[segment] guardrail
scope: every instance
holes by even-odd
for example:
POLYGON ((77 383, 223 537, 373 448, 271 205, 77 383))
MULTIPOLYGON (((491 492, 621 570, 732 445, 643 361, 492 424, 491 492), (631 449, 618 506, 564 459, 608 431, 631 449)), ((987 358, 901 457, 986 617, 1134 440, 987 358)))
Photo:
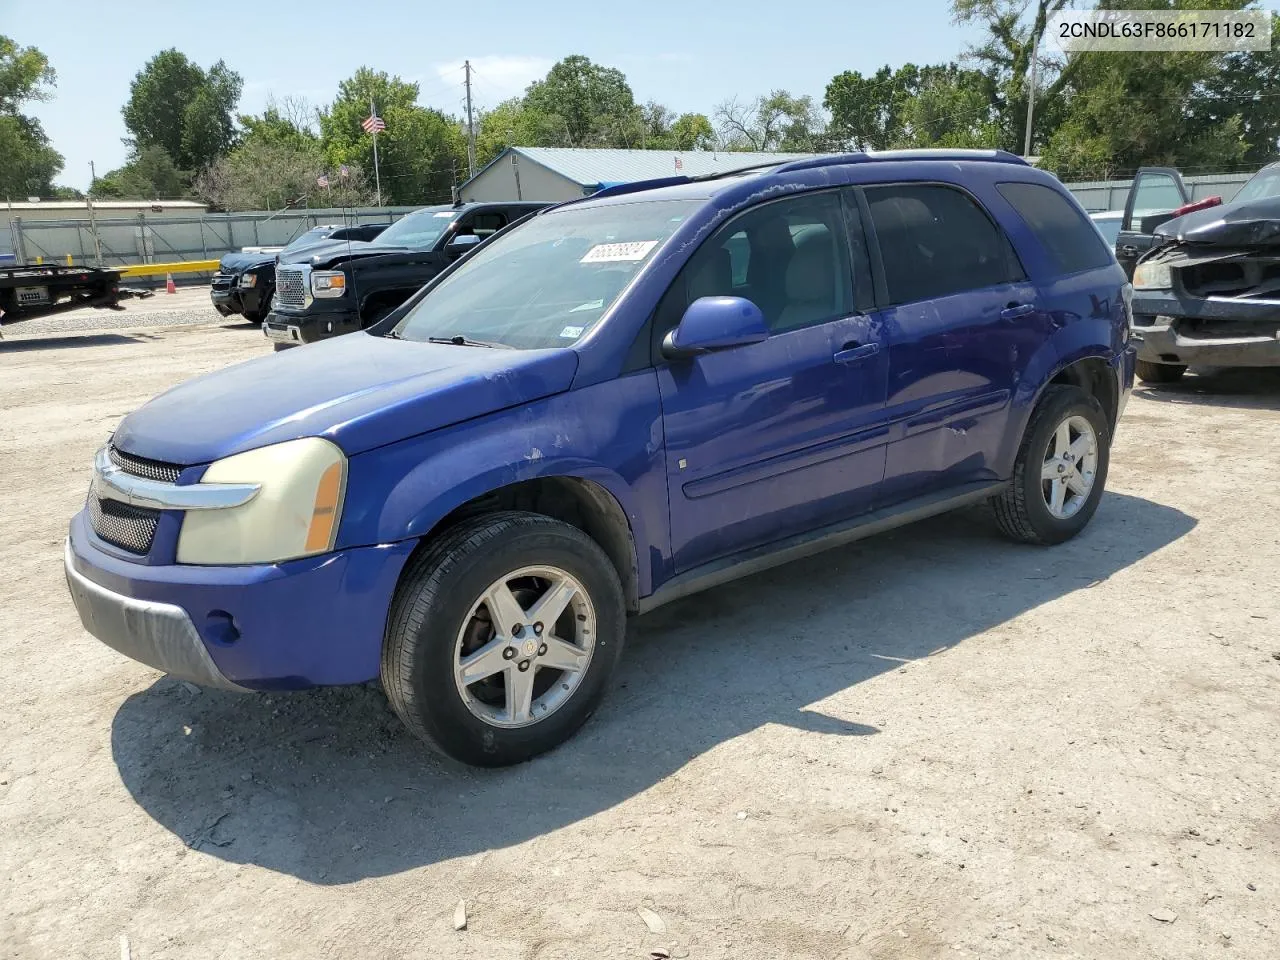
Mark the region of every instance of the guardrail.
POLYGON ((219 265, 219 260, 211 259, 195 261, 183 261, 164 263, 151 263, 131 265, 113 268, 119 271, 122 278, 135 277, 152 277, 183 273, 216 273, 219 265))

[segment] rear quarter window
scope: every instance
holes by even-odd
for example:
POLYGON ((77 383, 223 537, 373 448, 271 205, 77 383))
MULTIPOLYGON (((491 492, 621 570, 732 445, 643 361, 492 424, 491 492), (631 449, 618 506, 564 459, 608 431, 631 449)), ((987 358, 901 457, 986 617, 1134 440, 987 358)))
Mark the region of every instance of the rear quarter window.
POLYGON ((1039 184, 1023 182, 1007 182, 996 185, 999 191, 1037 236, 1050 258, 1057 274, 1070 274, 1106 266, 1112 262, 1112 255, 1096 228, 1079 210, 1056 190, 1039 184))

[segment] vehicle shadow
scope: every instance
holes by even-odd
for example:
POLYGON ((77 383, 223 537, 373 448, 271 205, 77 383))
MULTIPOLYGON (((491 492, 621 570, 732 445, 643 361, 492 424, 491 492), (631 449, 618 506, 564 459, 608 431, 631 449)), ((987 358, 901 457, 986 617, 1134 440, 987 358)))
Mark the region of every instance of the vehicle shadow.
POLYGON ((1135 395, 1158 402, 1177 403, 1246 409, 1280 409, 1280 367, 1266 368, 1228 368, 1191 371, 1178 382, 1164 385, 1140 384, 1135 390, 1135 395))
POLYGON ((111 747, 124 785, 145 811, 190 846, 235 863, 251 863, 316 883, 342 884, 519 843, 595 815, 645 791, 702 753, 765 724, 783 724, 834 737, 875 735, 874 717, 829 717, 807 706, 913 660, 953 646, 1034 608, 1105 579, 1188 533, 1196 520, 1175 509, 1135 497, 1109 493, 1088 531, 1066 545, 1048 550, 1010 544, 994 533, 984 513, 972 510, 933 519, 694 596, 633 621, 617 685, 597 716, 568 745, 531 763, 503 770, 473 770, 436 759, 407 734, 373 685, 274 696, 225 694, 163 679, 121 704, 112 724, 111 747))
POLYGON ((13 353, 37 350, 115 345, 141 342, 142 338, 136 336, 111 333, 101 334, 81 334, 62 336, 33 336, 22 339, 0 339, 0 353, 13 353))

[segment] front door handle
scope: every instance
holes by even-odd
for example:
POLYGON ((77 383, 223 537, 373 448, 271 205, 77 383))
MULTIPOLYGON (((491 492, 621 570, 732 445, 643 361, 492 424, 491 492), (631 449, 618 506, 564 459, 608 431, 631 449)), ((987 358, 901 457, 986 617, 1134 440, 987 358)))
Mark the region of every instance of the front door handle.
POLYGON ((1011 304, 999 313, 1002 320, 1013 321, 1032 314, 1035 310, 1034 304, 1011 304))
POLYGON ((873 356, 879 352, 880 346, 879 342, 873 342, 862 344, 856 341, 849 341, 843 345, 841 350, 834 354, 833 358, 836 363, 846 364, 858 361, 873 356))
POLYGON ((1138 256, 1139 250, 1136 246, 1129 244, 1125 244, 1120 247, 1120 253, 1126 256, 1138 256))

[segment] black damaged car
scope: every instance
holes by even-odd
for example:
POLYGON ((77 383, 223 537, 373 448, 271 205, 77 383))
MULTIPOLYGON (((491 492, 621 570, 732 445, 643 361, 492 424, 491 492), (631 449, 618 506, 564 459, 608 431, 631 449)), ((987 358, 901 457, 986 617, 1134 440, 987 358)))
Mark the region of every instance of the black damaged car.
POLYGON ((1234 367, 1280 366, 1280 162, 1260 169, 1226 205, 1216 196, 1192 204, 1180 174, 1168 168, 1144 168, 1134 179, 1116 249, 1118 260, 1132 262, 1134 337, 1139 343, 1136 375, 1145 382, 1166 383, 1178 380, 1189 366, 1234 367))
POLYGON ((377 237, 388 227, 389 223, 350 225, 336 224, 318 225, 295 238, 279 252, 246 252, 228 253, 221 258, 218 271, 211 283, 211 299, 214 307, 223 316, 242 315, 251 323, 261 323, 268 312, 275 288, 275 267, 278 259, 286 261, 305 256, 312 247, 330 240, 346 239, 368 241, 377 237))
POLYGON ((276 270, 276 295, 262 331, 280 349, 364 329, 384 318, 458 258, 489 237, 549 204, 513 201, 474 203, 428 207, 404 216, 371 242, 330 241, 287 263, 282 259, 276 270))

